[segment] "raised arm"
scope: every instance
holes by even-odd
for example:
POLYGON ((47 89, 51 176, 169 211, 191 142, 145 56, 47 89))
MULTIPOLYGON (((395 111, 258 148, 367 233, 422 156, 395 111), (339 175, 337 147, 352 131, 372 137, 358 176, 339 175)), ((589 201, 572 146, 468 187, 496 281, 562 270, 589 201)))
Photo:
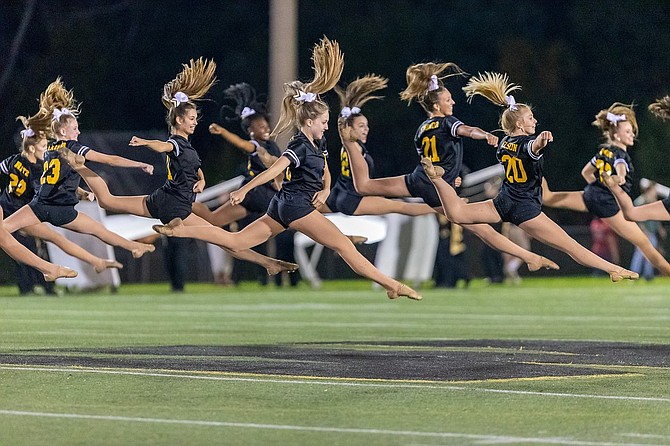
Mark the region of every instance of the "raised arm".
POLYGON ((242 138, 239 136, 229 131, 218 124, 212 123, 209 127, 210 133, 220 136, 235 147, 240 150, 247 153, 252 153, 256 150, 256 146, 251 142, 242 138))
POLYGON ((157 140, 148 140, 134 136, 130 139, 129 145, 134 147, 141 146, 147 146, 152 150, 159 153, 163 153, 173 151, 174 147, 171 143, 163 141, 157 140))
POLYGON ((117 167, 139 168, 147 174, 152 175, 154 169, 152 165, 145 163, 128 159, 120 156, 101 153, 91 149, 85 155, 86 160, 97 162, 117 167))
POLYGON ((262 184, 264 184, 270 181, 284 171, 290 164, 290 160, 285 156, 280 156, 274 164, 264 171, 255 176, 252 180, 236 191, 231 192, 230 197, 231 204, 234 205, 241 203, 244 199, 247 193, 254 188, 262 184))
POLYGON ((549 142, 553 142, 553 134, 549 131, 542 131, 538 136, 533 142, 531 149, 534 155, 539 155, 539 152, 547 146, 549 142))
POLYGON ((485 140, 489 145, 497 147, 498 141, 498 137, 477 127, 470 126, 462 124, 457 128, 456 133, 461 137, 466 137, 477 140, 485 140))

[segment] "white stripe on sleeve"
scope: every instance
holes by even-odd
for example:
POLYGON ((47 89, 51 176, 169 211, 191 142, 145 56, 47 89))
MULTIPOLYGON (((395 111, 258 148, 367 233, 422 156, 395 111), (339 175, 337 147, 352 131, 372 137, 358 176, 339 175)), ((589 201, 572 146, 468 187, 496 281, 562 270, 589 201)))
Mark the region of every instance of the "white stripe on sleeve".
POLYGON ((286 156, 293 161, 297 168, 300 166, 300 161, 297 155, 294 151, 290 149, 286 149, 282 155, 286 156))

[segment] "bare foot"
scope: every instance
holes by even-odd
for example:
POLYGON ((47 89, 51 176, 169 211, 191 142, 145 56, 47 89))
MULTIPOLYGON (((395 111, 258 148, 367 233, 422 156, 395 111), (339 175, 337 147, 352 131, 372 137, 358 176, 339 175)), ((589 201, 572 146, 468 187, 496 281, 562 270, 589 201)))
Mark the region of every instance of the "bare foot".
POLYGON ((532 272, 542 269, 548 269, 558 270, 561 268, 556 263, 549 259, 545 257, 538 255, 536 260, 527 263, 528 270, 532 272))
POLYGON ((139 258, 143 256, 143 255, 147 253, 154 252, 156 247, 152 244, 138 243, 136 244, 140 246, 139 247, 131 250, 132 256, 135 258, 139 258))
POLYGON ((426 174, 431 180, 435 179, 440 178, 444 175, 444 170, 442 167, 433 165, 431 159, 427 157, 422 157, 421 162, 420 162, 426 174))
POLYGON ((52 273, 45 273, 44 276, 45 281, 49 282, 53 282, 58 278, 73 278, 78 275, 77 271, 71 269, 67 267, 61 266, 56 266, 56 270, 52 273))
POLYGON ((618 282, 625 279, 634 280, 639 279, 639 274, 635 272, 626 269, 622 267, 615 271, 609 272, 610 278, 612 282, 618 282))
POLYGON ((405 296, 410 299, 417 300, 422 300, 422 296, 417 292, 408 286, 402 283, 400 283, 396 289, 392 291, 390 290, 387 291, 387 295, 389 299, 395 299, 401 296, 405 296))
POLYGON ((289 273, 295 272, 300 267, 297 264, 280 260, 276 260, 271 266, 267 268, 268 275, 272 276, 280 273, 285 271, 289 273))
POLYGON ((123 264, 115 260, 109 259, 101 259, 101 262, 98 262, 98 264, 94 266, 96 273, 100 273, 105 270, 114 268, 118 269, 122 269, 123 268, 123 264))
POLYGON ((76 154, 66 147, 62 147, 58 149, 60 157, 66 160, 69 165, 74 168, 83 167, 85 162, 85 157, 81 155, 76 154))
POLYGON ((168 224, 164 225, 153 225, 152 228, 157 233, 171 237, 175 235, 175 230, 179 227, 183 225, 183 222, 181 218, 173 218, 168 224))
POLYGON ((347 237, 354 245, 358 245, 363 244, 369 239, 367 237, 355 235, 347 235, 347 237))

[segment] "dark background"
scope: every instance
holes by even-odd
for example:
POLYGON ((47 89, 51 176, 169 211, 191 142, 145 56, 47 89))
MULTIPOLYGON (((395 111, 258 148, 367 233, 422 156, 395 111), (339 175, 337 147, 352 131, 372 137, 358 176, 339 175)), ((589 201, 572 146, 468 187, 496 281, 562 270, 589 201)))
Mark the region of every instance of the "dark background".
MULTIPOLYGON (((425 115, 419 105, 401 103, 397 94, 405 87, 405 70, 410 64, 428 61, 454 61, 469 73, 496 71, 508 73, 511 80, 524 88, 515 95, 518 101, 532 104, 539 123, 538 130, 552 130, 555 140, 546 153, 545 172, 552 189, 578 190, 585 185, 579 171, 595 152, 601 136, 591 124, 596 113, 616 101, 636 104, 640 135, 632 152, 637 178, 646 177, 670 185, 670 168, 666 153, 670 127, 647 113, 647 104, 670 92, 670 1, 387 1, 312 0, 299 2, 298 54, 300 79, 311 80, 310 48, 324 35, 339 41, 345 56, 344 83, 371 71, 390 78, 385 100, 370 103, 364 108, 372 126, 368 146, 375 159, 379 177, 409 173, 418 161, 411 139, 425 115)), ((208 134, 207 124, 218 120, 223 89, 234 82, 249 81, 262 95, 268 91, 268 1, 237 1, 6 1, 0 1, 0 154, 1 160, 15 151, 20 126, 14 117, 35 112, 39 93, 59 75, 83 105, 79 123, 83 134, 96 131, 165 132, 165 111, 160 100, 163 85, 180 71, 182 62, 202 56, 216 60, 219 81, 202 104, 202 121, 193 138, 210 185, 235 175, 244 155, 208 134), (19 47, 14 44, 23 16, 31 16, 19 47)), ((461 90, 466 80, 454 77, 446 82, 456 101, 455 115, 468 124, 491 130, 498 129, 499 110, 481 98, 468 105, 461 90)), ((465 162, 473 171, 495 163, 494 150, 479 141, 465 142, 465 162)), ((586 224, 590 217, 569 212, 548 211, 561 224, 586 224)), ((332 153, 339 150, 334 118, 327 135, 332 153)), ((326 96, 335 113, 339 110, 334 93, 326 96)), ((338 172, 336 156, 331 156, 331 172, 338 172)))

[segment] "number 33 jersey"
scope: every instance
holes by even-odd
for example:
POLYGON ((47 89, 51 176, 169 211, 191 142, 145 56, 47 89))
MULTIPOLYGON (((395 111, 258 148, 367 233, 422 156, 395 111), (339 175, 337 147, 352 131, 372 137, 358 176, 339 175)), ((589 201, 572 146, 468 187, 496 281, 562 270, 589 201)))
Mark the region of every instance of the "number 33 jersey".
POLYGON ((77 141, 72 140, 62 141, 50 142, 44 155, 43 172, 40 181, 41 185, 36 197, 39 203, 50 205, 76 205, 79 201, 76 195, 77 186, 79 186, 81 177, 74 169, 70 167, 66 160, 60 158, 58 150, 62 147, 66 147, 76 154, 84 156, 91 149, 81 144, 77 141))
POLYGON ((498 160, 505 168, 504 177, 501 193, 505 193, 517 200, 530 200, 542 205, 541 189, 543 174, 543 158, 542 153, 538 154, 533 153, 532 146, 537 136, 531 135, 524 135, 520 136, 506 136, 499 144, 496 155, 498 160))

